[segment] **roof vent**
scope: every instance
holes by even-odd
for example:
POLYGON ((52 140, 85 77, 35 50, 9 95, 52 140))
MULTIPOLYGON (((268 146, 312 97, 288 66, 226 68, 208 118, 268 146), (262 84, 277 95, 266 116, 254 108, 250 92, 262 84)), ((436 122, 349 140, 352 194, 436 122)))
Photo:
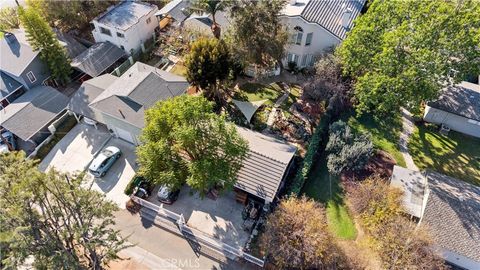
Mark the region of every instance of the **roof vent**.
POLYGON ((289 0, 289 4, 293 6, 297 4, 297 0, 289 0))
POLYGON ((348 28, 349 26, 350 21, 352 13, 352 9, 348 8, 344 8, 343 10, 344 10, 342 14, 341 23, 344 28, 348 28))

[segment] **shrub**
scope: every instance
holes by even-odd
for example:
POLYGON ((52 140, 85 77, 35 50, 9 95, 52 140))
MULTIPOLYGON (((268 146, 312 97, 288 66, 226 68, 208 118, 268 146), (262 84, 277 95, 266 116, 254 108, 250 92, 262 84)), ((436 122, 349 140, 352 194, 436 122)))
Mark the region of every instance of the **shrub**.
POLYGON ((330 173, 337 175, 345 171, 363 169, 366 164, 373 153, 373 144, 369 136, 364 134, 355 134, 347 124, 341 120, 334 123, 330 126, 330 131, 329 140, 326 149, 330 153, 327 158, 327 166, 330 173))
POLYGON ((311 170, 315 161, 316 155, 322 142, 323 137, 325 136, 331 119, 330 114, 327 112, 322 118, 320 123, 317 127, 313 135, 310 140, 304 160, 297 173, 293 181, 290 185, 288 194, 292 195, 299 195, 302 189, 307 177, 311 170))

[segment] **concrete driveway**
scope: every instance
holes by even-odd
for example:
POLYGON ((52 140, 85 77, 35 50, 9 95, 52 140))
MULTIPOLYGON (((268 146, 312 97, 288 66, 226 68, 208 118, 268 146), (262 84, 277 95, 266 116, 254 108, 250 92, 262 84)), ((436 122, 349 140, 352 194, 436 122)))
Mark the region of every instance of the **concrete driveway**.
MULTIPOLYGON (((215 200, 206 197, 202 199, 198 193, 194 193, 188 186, 184 186, 181 190, 178 199, 171 205, 162 205, 166 209, 172 211, 178 214, 183 214, 188 225, 201 231, 229 245, 236 247, 243 247, 249 239, 250 234, 243 229, 242 211, 244 206, 236 202, 234 191, 221 195, 215 200)), ((155 198, 157 197, 158 185, 152 193, 152 196, 148 198, 149 201, 158 205, 162 204, 155 198)))
POLYGON ((62 172, 69 173, 76 173, 81 172, 88 168, 89 164, 94 158, 104 147, 113 145, 119 148, 122 152, 122 156, 117 160, 104 177, 100 178, 94 178, 91 174, 87 173, 86 177, 87 181, 86 185, 97 191, 104 193, 106 197, 116 203, 120 208, 124 209, 128 196, 123 193, 126 186, 134 175, 137 168, 136 163, 135 146, 120 139, 112 138, 109 132, 104 127, 100 126, 96 130, 94 127, 82 123, 78 124, 59 142, 55 146, 42 161, 39 166, 40 170, 45 171, 50 168, 54 168, 62 172))

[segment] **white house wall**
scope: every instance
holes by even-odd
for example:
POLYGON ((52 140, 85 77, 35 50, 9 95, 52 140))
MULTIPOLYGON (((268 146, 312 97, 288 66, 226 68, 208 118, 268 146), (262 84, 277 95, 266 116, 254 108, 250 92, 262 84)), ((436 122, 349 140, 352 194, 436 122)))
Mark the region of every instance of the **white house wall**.
MULTIPOLYGON (((319 25, 315 23, 310 23, 306 21, 302 18, 298 16, 292 17, 282 16, 282 23, 286 26, 288 30, 289 36, 296 32, 292 29, 297 26, 301 27, 303 30, 303 34, 301 44, 302 45, 290 44, 287 45, 287 53, 298 55, 298 61, 297 66, 301 67, 308 66, 308 62, 303 65, 302 61, 303 57, 309 55, 316 56, 324 52, 325 50, 338 45, 341 41, 340 39, 329 32, 319 25), (313 33, 311 44, 309 46, 305 46, 306 39, 308 33, 313 33)), ((284 64, 286 65, 288 61, 285 61, 284 64)))
POLYGON ((129 54, 131 53, 131 50, 136 51, 141 50, 141 45, 147 40, 153 37, 155 32, 155 28, 159 25, 156 17, 154 14, 158 11, 157 7, 148 14, 148 15, 141 18, 138 23, 132 26, 125 31, 120 30, 113 27, 107 26, 95 20, 93 22, 95 29, 92 33, 96 42, 104 42, 108 41, 116 45, 121 48, 123 47, 124 51, 129 54), (100 32, 100 27, 110 30, 111 36, 104 34, 100 32), (124 34, 123 38, 117 36, 117 32, 124 34), (146 24, 147 18, 151 18, 150 23, 146 24))
POLYGON ((453 130, 472 136, 476 137, 480 137, 480 126, 477 120, 477 123, 473 123, 469 122, 469 119, 464 117, 447 112, 428 106, 426 106, 424 116, 425 121, 437 124, 443 124, 453 130))

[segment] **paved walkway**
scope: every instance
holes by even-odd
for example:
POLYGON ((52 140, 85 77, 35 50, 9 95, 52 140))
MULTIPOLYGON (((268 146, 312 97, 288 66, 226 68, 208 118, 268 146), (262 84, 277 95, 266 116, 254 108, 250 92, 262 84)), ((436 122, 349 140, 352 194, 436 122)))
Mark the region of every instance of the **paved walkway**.
POLYGON ((405 160, 407 168, 411 170, 417 171, 419 170, 417 166, 415 164, 408 150, 408 145, 409 139, 411 135, 414 131, 415 126, 414 123, 411 113, 404 108, 401 108, 402 120, 402 127, 403 125, 402 131, 400 135, 399 147, 402 154, 405 160))
POLYGON ((291 90, 287 83, 281 83, 282 85, 285 89, 285 93, 279 98, 277 100, 274 105, 271 112, 270 113, 266 124, 268 129, 272 126, 275 121, 276 115, 278 114, 279 110, 278 108, 287 100, 290 94, 291 90))

